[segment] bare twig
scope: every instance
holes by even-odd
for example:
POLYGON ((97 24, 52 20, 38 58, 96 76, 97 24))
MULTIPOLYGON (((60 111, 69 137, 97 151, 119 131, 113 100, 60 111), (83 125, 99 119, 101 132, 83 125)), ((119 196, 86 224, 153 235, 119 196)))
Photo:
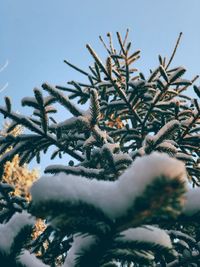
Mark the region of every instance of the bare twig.
POLYGON ((179 35, 179 36, 176 42, 176 44, 173 51, 168 63, 167 64, 165 69, 167 70, 171 63, 175 55, 179 44, 183 33, 181 31, 179 35))

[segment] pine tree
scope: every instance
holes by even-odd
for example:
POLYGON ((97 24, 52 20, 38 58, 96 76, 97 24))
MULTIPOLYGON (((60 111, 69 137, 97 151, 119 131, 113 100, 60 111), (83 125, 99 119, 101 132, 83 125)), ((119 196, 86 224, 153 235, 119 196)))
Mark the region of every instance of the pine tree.
MULTIPOLYGON (((22 105, 34 108, 31 116, 20 115, 13 111, 9 97, 5 98, 5 108, 0 106, 0 112, 13 121, 6 135, 0 138, 0 152, 5 154, 0 159, 2 177, 6 161, 11 161, 17 153, 21 165, 28 163, 35 157, 39 164, 42 152, 46 153, 51 146, 56 149, 51 154, 51 159, 66 157, 67 165, 50 165, 45 170, 45 174, 31 186, 31 202, 6 221, 1 219, 0 232, 0 251, 3 258, 13 262, 6 264, 30 267, 60 266, 68 267, 163 266, 171 267, 178 266, 200 266, 200 260, 199 203, 200 167, 199 162, 200 148, 199 144, 200 136, 200 108, 198 100, 200 96, 200 87, 193 85, 199 76, 189 79, 184 78, 186 68, 171 66, 182 33, 178 39, 170 60, 159 56, 159 66, 146 77, 133 66, 140 56, 140 51, 131 52, 131 42, 128 42, 128 30, 124 39, 117 33, 118 48, 114 47, 112 36, 108 33, 108 46, 100 36, 108 55, 104 63, 90 45, 86 46, 94 61, 88 72, 65 60, 64 62, 87 78, 87 82, 70 81, 67 86, 53 86, 44 82, 42 89, 34 88, 34 97, 26 97, 22 99, 22 105), (31 234, 34 224, 34 217, 44 220, 48 225, 35 239, 31 234), (58 122, 53 115, 57 112, 57 103, 71 113, 71 118, 58 122), (22 125, 30 131, 16 136, 8 134, 18 125, 22 125), (186 90, 192 86, 197 98, 189 96, 186 90), (82 110, 79 106, 89 103, 89 109, 82 110), (7 235, 8 242, 2 242, 7 235), (8 147, 13 148, 6 153, 8 147)), ((0 188, 4 201, 11 189, 5 186, 0 188)))

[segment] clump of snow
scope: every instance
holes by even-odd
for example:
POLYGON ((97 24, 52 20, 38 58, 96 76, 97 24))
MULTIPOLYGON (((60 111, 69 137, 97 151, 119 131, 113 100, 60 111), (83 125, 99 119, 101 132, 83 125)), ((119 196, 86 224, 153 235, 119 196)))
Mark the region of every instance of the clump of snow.
POLYGON ((179 128, 180 126, 180 122, 177 120, 172 120, 168 122, 157 132, 157 134, 153 136, 148 135, 146 138, 146 141, 150 140, 151 142, 155 143, 159 143, 165 140, 166 140, 166 138, 169 138, 170 133, 175 129, 179 128), (162 138, 164 137, 165 135, 165 138, 162 138), (166 134, 167 132, 167 136, 166 134))
POLYGON ((172 244, 169 236, 165 231, 156 227, 148 225, 148 226, 139 227, 135 228, 131 228, 120 233, 120 236, 115 239, 118 242, 126 243, 135 241, 140 242, 152 243, 158 245, 163 246, 170 249, 171 247, 172 249, 172 244))
POLYGON ((168 142, 165 141, 163 142, 159 145, 158 146, 157 148, 160 149, 162 149, 162 151, 167 151, 165 152, 169 151, 175 154, 178 150, 177 149, 174 145, 168 142))
POLYGON ((34 225, 34 220, 32 216, 31 218, 31 215, 25 211, 21 212, 23 213, 15 213, 9 221, 5 224, 0 224, 0 251, 6 254, 9 254, 14 239, 20 231, 21 229, 27 225, 32 226, 34 225))
POLYGON ((95 245, 96 243, 97 242, 95 237, 93 236, 88 236, 77 234, 73 236, 73 242, 72 246, 68 252, 66 259, 64 263, 63 267, 72 267, 76 266, 76 258, 81 254, 90 250, 91 246, 95 245))
POLYGON ((44 264, 41 260, 37 259, 37 257, 33 254, 31 254, 28 250, 24 250, 20 255, 17 260, 17 262, 21 264, 26 267, 51 267, 48 265, 44 264))
POLYGON ((83 202, 93 206, 103 211, 110 219, 114 220, 124 215, 132 206, 136 198, 142 195, 147 186, 151 184, 156 178, 163 176, 170 180, 178 177, 183 183, 187 181, 187 177, 184 164, 179 160, 172 158, 165 154, 155 152, 153 153, 136 159, 132 165, 115 181, 101 181, 94 179, 88 179, 84 177, 72 175, 67 175, 63 173, 53 176, 44 176, 34 183, 31 189, 32 201, 32 205, 41 205, 42 202, 54 201, 61 202, 65 202, 65 201, 76 204, 83 202))
POLYGON ((190 188, 186 194, 186 201, 183 212, 186 215, 191 216, 197 213, 198 212, 200 212, 200 188, 198 187, 194 188, 190 188))

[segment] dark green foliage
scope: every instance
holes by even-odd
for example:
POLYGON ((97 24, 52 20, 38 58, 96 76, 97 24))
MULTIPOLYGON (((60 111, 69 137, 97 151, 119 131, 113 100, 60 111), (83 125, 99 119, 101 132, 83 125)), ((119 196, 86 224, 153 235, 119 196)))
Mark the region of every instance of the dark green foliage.
POLYGON ((14 196, 12 193, 14 190, 13 186, 10 185, 6 183, 0 183, 0 223, 4 223, 8 221, 12 217, 15 212, 20 212, 25 209, 27 208, 27 203, 26 199, 22 197, 14 196))
POLYGON ((11 101, 9 97, 5 97, 5 102, 8 113, 12 112, 11 111, 11 101))
POLYGON ((10 258, 10 256, 7 256, 3 254, 0 252, 0 263, 1 263, 3 267, 23 267, 17 263, 16 262, 16 258, 10 258))

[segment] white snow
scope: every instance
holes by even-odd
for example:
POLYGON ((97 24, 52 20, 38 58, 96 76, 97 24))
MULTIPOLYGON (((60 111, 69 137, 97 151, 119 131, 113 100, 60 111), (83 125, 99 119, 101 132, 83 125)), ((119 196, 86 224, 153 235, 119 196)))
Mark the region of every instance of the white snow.
POLYGON ((5 224, 0 224, 0 248, 1 252, 6 253, 4 254, 9 254, 14 239, 23 227, 27 225, 33 226, 34 225, 34 221, 33 217, 25 211, 21 212, 23 213, 15 213, 9 221, 5 224))
POLYGON ((22 103, 27 102, 31 102, 35 104, 38 104, 36 99, 34 98, 36 97, 24 97, 23 99, 22 97, 22 101, 21 99, 22 103))
POLYGON ((144 86, 145 82, 146 81, 141 80, 138 80, 134 81, 129 81, 129 85, 130 85, 135 88, 142 86, 144 86))
POLYGON ((197 213, 198 212, 200 212, 200 187, 195 187, 197 188, 190 188, 186 194, 186 201, 183 212, 186 215, 191 216, 197 213))
POLYGON ((165 106, 166 107, 172 106, 171 107, 177 103, 175 102, 179 101, 175 98, 173 99, 168 100, 170 101, 158 101, 156 105, 158 107, 162 106, 160 107, 164 106, 163 107, 165 106))
POLYGON ((187 161, 185 162, 190 161, 194 162, 194 159, 192 155, 189 155, 181 152, 177 152, 179 153, 176 153, 176 158, 182 160, 183 161, 187 161))
POLYGON ((118 143, 107 143, 103 145, 101 150, 103 150, 104 146, 105 147, 111 151, 113 153, 116 149, 120 148, 120 144, 118 143))
POLYGON ((175 81, 181 76, 185 73, 186 69, 184 67, 180 66, 181 67, 177 68, 178 69, 174 71, 170 76, 170 81, 173 80, 175 81), (173 78, 178 77, 175 79, 173 78))
POLYGON ((83 148, 89 147, 90 146, 97 142, 96 139, 97 138, 93 138, 95 137, 91 135, 90 137, 86 139, 83 145, 83 148))
POLYGON ((174 154, 175 153, 178 151, 176 147, 172 144, 166 141, 162 142, 160 145, 159 144, 157 148, 160 148, 164 150, 165 152, 165 150, 170 152, 171 150, 174 154))
POLYGON ((154 137, 155 142, 156 141, 162 137, 170 128, 179 127, 180 125, 179 121, 177 120, 172 120, 170 121, 163 126, 157 133, 154 137))
POLYGON ((150 185, 157 177, 164 176, 168 179, 173 179, 178 176, 183 183, 187 181, 187 177, 184 164, 182 162, 172 158, 165 154, 155 152, 150 155, 144 156, 135 160, 133 164, 115 181, 101 181, 94 179, 88 179, 84 177, 72 175, 67 175, 63 173, 53 176, 44 176, 42 177, 34 183, 31 189, 32 199, 32 205, 41 205, 47 201, 66 202, 77 204, 81 201, 88 204, 92 205, 101 210, 111 219, 114 220, 125 214, 132 206, 136 198, 142 194, 148 185, 150 185))
POLYGON ((181 120, 181 125, 183 126, 187 126, 186 127, 191 124, 192 120, 193 122, 193 118, 191 115, 191 117, 182 121, 181 120))
POLYGON ((67 119, 61 123, 57 124, 53 124, 53 127, 54 125, 56 129, 57 127, 60 128, 67 128, 72 127, 70 126, 76 124, 79 117, 78 118, 76 117, 72 117, 68 119, 67 119))
POLYGON ((104 139, 106 139, 104 140, 108 139, 109 136, 106 131, 101 130, 98 126, 99 125, 95 125, 93 129, 93 133, 96 135, 100 136, 104 139))
POLYGON ((118 105, 127 105, 123 102, 125 101, 120 99, 119 100, 115 100, 110 102, 109 104, 109 108, 110 107, 118 105))
POLYGON ((45 170, 45 172, 52 173, 57 173, 59 169, 59 173, 61 171, 65 173, 67 173, 71 172, 71 173, 79 175, 79 174, 84 175, 86 176, 86 173, 88 178, 89 177, 98 178, 96 177, 103 175, 101 174, 104 170, 105 169, 88 168, 87 168, 83 166, 72 166, 54 165, 49 165, 45 170))
POLYGON ((105 86, 112 85, 111 82, 107 81, 102 81, 98 83, 97 82, 96 86, 104 86, 107 85, 105 86))
POLYGON ((93 236, 85 236, 78 234, 74 235, 74 240, 72 244, 72 246, 68 252, 66 259, 63 265, 63 267, 72 267, 76 266, 76 260, 77 256, 78 256, 82 253, 89 251, 92 245, 93 246, 96 242, 96 238, 93 236))
POLYGON ((30 253, 28 250, 24 250, 20 255, 17 260, 18 263, 20 263, 26 267, 49 267, 49 265, 44 264, 41 260, 37 259, 35 255, 30 253))
POLYGON ((148 225, 142 226, 144 227, 131 228, 120 233, 120 237, 117 237, 115 240, 118 242, 123 242, 121 243, 128 242, 134 242, 132 241, 143 242, 152 243, 163 246, 168 248, 172 248, 172 244, 169 236, 165 231, 156 227, 148 225))
POLYGON ((120 153, 112 155, 114 156, 114 161, 116 162, 125 160, 131 162, 132 162, 132 160, 131 156, 127 153, 120 152, 120 153))
POLYGON ((186 79, 182 79, 180 78, 178 79, 171 84, 173 85, 191 85, 191 81, 186 79))

